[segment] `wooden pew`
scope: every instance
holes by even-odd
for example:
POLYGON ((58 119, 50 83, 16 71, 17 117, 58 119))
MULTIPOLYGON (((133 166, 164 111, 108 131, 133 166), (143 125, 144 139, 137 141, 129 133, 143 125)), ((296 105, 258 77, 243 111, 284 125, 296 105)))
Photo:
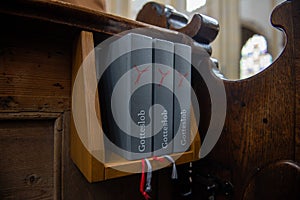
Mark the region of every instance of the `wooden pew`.
MULTIPOLYGON (((146 27, 158 29, 154 26, 118 17, 107 14, 53 1, 4 1, 0 3, 0 20, 3 28, 0 34, 0 143, 1 154, 0 159, 0 199, 143 199, 138 189, 140 178, 139 174, 93 183, 89 183, 70 158, 70 140, 72 69, 75 60, 73 52, 82 31, 92 34, 96 44, 113 35, 133 28, 146 27)), ((215 192, 218 199, 299 199, 300 125, 299 120, 300 34, 300 1, 287 1, 275 9, 272 16, 273 25, 284 29, 287 36, 287 44, 281 56, 268 68, 254 77, 241 81, 232 81, 224 80, 227 98, 227 110, 225 124, 221 137, 212 152, 202 160, 193 163, 192 172, 193 182, 192 186, 192 199, 204 199, 211 195, 211 190, 207 191, 207 186, 217 185, 215 192), (233 191, 225 185, 230 183, 234 185, 233 191)), ((154 172, 151 196, 155 199, 188 199, 180 194, 181 184, 170 181, 170 168, 154 172)), ((200 122, 199 133, 205 133, 209 119, 200 122)), ((204 91, 200 84, 194 87, 200 97, 204 91)), ((189 167, 183 165, 178 167, 184 171, 189 167)), ((201 112, 210 112, 209 107, 201 112)), ((204 98, 202 104, 208 105, 204 98)))

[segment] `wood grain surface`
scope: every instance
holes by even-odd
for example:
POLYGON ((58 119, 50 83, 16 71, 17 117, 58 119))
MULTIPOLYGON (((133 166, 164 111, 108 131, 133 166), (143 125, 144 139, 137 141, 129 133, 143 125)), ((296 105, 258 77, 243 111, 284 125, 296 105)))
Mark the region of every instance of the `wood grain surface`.
MULTIPOLYGON (((103 13, 62 4, 56 1, 4 1, 0 3, 0 21, 5 30, 0 32, 0 148, 0 199, 99 199, 103 200, 122 199, 144 199, 139 191, 140 175, 134 175, 92 184, 88 182, 70 158, 70 103, 73 59, 72 54, 77 35, 83 30, 92 32, 96 42, 123 31, 138 27, 155 27, 103 13)), ((299 100, 300 60, 300 1, 288 1, 274 10, 272 21, 275 25, 284 29, 287 35, 287 45, 281 56, 268 68, 254 77, 240 81, 224 81, 227 97, 227 112, 225 125, 220 140, 208 157, 193 164, 193 199, 208 199, 202 183, 197 182, 197 172, 213 174, 223 180, 229 180, 234 186, 233 196, 216 195, 217 199, 299 199, 299 172, 300 146, 299 100)), ((170 168, 153 173, 151 198, 164 200, 185 199, 180 194, 181 188, 169 179, 170 168)), ((206 130, 209 119, 209 111, 206 119, 200 123, 200 129, 206 130)), ((201 98, 201 82, 194 87, 201 98)), ((210 102, 204 98, 201 107, 210 107, 210 102)), ((186 171, 179 168, 179 175, 186 171)))
POLYGON ((0 147, 1 151, 0 164, 1 171, 0 180, 0 199, 54 199, 54 120, 48 120, 37 121, 31 120, 5 120, 0 122, 0 147))
POLYGON ((290 199, 297 199, 300 193, 292 188, 295 186, 300 186, 298 163, 294 165, 280 165, 277 170, 277 162, 284 160, 296 160, 296 155, 298 148, 299 133, 295 128, 296 122, 298 118, 299 108, 295 106, 300 101, 296 99, 297 84, 295 80, 299 79, 299 70, 292 55, 300 56, 295 51, 294 36, 296 36, 293 27, 293 13, 299 12, 299 5, 294 5, 295 1, 284 3, 273 11, 272 18, 272 23, 276 26, 283 28, 286 34, 287 42, 285 49, 278 59, 270 66, 260 73, 248 79, 236 81, 224 81, 227 98, 227 113, 225 123, 221 137, 209 156, 203 160, 199 161, 199 171, 204 171, 208 174, 212 174, 224 180, 230 180, 234 187, 234 193, 231 199, 265 199, 263 194, 268 194, 268 199, 283 199, 283 195, 289 194, 290 199), (269 165, 269 167, 264 173, 269 175, 261 175, 257 172, 269 165))
POLYGON ((296 77, 295 76, 296 86, 296 107, 295 114, 296 118, 295 143, 295 160, 300 163, 300 74, 300 24, 300 20, 296 20, 300 15, 300 2, 298 1, 293 1, 293 6, 292 13, 293 17, 294 45, 294 55, 293 53, 294 59, 294 66, 296 77))

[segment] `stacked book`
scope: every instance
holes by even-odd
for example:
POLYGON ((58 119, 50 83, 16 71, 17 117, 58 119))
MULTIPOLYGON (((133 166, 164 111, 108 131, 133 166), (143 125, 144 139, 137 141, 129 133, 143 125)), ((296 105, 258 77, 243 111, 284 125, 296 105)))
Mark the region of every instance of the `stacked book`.
POLYGON ((160 156, 184 152, 189 149, 191 143, 190 132, 191 84, 191 47, 187 45, 150 37, 134 33, 129 33, 111 43, 105 50, 105 56, 101 55, 104 51, 96 51, 97 68, 105 66, 103 74, 97 76, 99 79, 99 90, 103 128, 105 135, 112 144, 107 146, 117 146, 115 151, 127 160, 133 160, 156 156, 160 156), (105 60, 113 54, 115 59, 105 60))

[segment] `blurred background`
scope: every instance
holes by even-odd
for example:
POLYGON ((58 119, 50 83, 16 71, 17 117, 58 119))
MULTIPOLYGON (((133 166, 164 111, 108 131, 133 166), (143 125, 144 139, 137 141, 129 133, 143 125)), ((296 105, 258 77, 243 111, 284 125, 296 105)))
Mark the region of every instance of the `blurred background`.
MULTIPOLYGON (((250 77, 267 67, 277 58, 282 51, 285 43, 285 36, 282 32, 272 27, 270 17, 273 9, 284 0, 194 0, 155 0, 157 2, 173 6, 177 10, 187 15, 190 20, 194 13, 199 13, 207 15, 217 19, 220 25, 220 31, 216 40, 212 43, 213 57, 219 60, 219 68, 226 78, 235 80, 250 77)), ((107 12, 128 18, 135 19, 138 12, 144 4, 151 0, 109 0, 107 3, 107 12)))

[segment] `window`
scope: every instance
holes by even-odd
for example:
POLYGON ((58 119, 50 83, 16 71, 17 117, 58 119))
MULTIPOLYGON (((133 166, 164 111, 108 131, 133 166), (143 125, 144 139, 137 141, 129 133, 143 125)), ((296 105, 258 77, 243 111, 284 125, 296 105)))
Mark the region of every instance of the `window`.
POLYGON ((191 12, 205 5, 206 4, 206 0, 186 0, 186 10, 189 12, 191 12))
POLYGON ((265 38, 263 36, 255 34, 255 35, 248 39, 248 40, 243 47, 241 51, 240 70, 240 77, 241 79, 250 77, 251 76, 258 73, 259 72, 264 69, 272 63, 272 57, 267 51, 267 42, 265 38))

